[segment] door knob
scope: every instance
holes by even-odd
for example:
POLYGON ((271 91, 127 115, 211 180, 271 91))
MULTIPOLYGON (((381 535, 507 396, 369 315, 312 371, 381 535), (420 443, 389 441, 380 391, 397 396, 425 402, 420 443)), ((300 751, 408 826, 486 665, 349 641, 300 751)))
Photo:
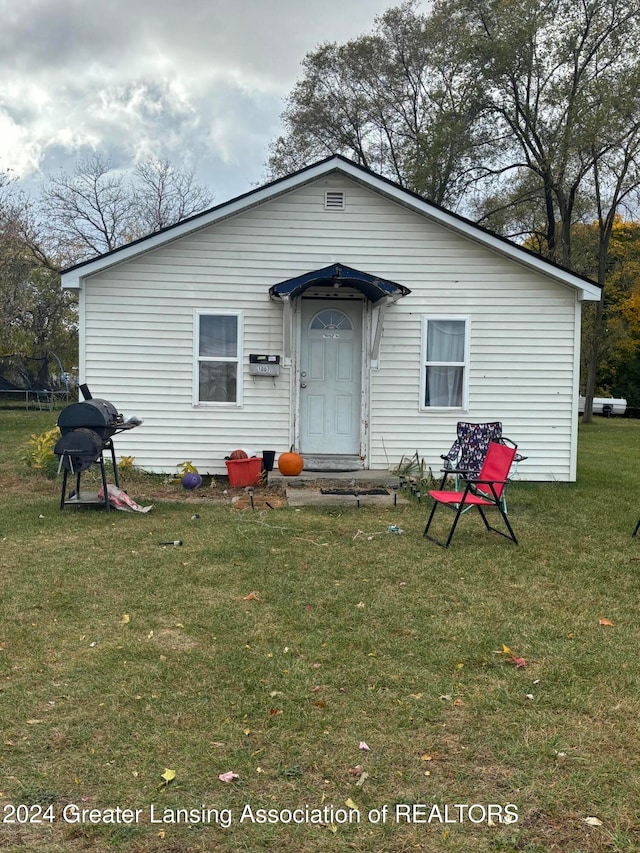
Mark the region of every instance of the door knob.
POLYGON ((300 386, 301 388, 305 388, 307 387, 307 383, 302 382, 301 384, 300 382, 300 386))

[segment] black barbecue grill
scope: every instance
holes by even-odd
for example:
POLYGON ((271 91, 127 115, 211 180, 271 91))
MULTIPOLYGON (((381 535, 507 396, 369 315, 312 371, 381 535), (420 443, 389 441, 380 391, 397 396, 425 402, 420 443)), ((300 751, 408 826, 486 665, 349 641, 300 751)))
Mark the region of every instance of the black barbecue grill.
POLYGON ((117 433, 134 428, 142 422, 136 418, 125 419, 117 411, 113 404, 106 400, 93 398, 87 386, 81 384, 80 389, 85 399, 65 407, 60 414, 57 422, 61 435, 54 448, 54 452, 59 458, 59 470, 63 469, 63 478, 60 508, 63 509, 66 504, 103 503, 94 497, 81 498, 80 483, 80 475, 94 464, 100 465, 102 479, 104 506, 110 508, 108 495, 104 457, 105 450, 110 452, 113 468, 115 485, 119 487, 117 466, 112 438, 117 433), (74 493, 66 497, 68 474, 76 475, 76 488, 74 493))

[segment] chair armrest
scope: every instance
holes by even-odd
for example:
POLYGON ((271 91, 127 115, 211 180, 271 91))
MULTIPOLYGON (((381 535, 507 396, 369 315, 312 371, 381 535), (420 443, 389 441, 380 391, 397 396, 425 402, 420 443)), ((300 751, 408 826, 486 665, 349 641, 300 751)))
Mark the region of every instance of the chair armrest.
POLYGON ((479 485, 508 485, 511 481, 510 479, 504 480, 482 480, 474 478, 468 478, 467 482, 474 486, 479 485))

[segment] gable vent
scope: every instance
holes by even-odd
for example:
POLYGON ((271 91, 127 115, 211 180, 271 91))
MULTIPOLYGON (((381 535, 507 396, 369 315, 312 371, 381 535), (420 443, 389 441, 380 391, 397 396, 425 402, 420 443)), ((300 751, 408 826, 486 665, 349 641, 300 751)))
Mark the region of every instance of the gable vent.
POLYGON ((345 210, 345 195, 344 191, 334 190, 327 190, 325 193, 325 202, 324 206, 326 210, 345 210))

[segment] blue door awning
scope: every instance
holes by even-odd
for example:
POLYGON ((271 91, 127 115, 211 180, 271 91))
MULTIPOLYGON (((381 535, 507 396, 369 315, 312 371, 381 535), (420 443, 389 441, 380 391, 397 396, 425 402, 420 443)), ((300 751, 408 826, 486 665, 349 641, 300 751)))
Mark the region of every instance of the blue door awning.
POLYGON ((384 299, 390 297, 392 302, 412 292, 403 285, 345 266, 337 262, 327 267, 292 278, 270 287, 269 294, 273 299, 292 298, 300 296, 310 287, 331 287, 337 289, 344 287, 355 289, 360 292, 374 305, 384 299))

